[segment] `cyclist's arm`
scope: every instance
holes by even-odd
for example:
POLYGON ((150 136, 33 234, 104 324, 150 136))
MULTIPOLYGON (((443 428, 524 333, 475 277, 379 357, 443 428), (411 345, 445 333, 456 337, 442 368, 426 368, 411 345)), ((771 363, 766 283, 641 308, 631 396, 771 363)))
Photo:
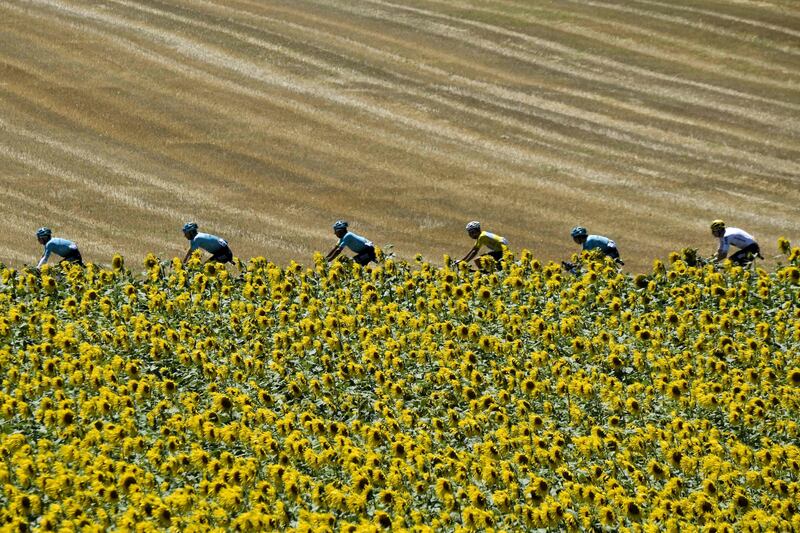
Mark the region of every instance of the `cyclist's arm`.
POLYGON ((721 240, 718 250, 714 259, 715 262, 723 261, 727 256, 729 248, 729 245, 727 245, 721 240))
POLYGON ((337 245, 326 255, 325 260, 329 262, 336 258, 343 250, 344 246, 337 245))
POLYGON ((37 268, 41 268, 47 261, 50 255, 50 250, 46 247, 43 255, 37 265, 37 268))
POLYGON ((189 259, 195 250, 199 249, 200 248, 199 244, 195 238, 190 241, 190 246, 188 251, 187 252, 183 262, 186 263, 189 259))
POLYGON ((457 261, 458 262, 467 262, 471 260, 476 256, 479 249, 480 249, 480 245, 476 243, 476 245, 472 248, 469 251, 463 258, 457 261))

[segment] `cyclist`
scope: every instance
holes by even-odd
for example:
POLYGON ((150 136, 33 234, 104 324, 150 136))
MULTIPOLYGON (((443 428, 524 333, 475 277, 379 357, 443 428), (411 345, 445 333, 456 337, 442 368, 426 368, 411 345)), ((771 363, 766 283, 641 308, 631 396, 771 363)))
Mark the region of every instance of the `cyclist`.
POLYGON ((196 249, 200 248, 213 255, 205 261, 207 262, 233 263, 233 254, 226 240, 211 234, 198 232, 198 225, 194 222, 188 222, 183 227, 184 236, 191 242, 190 247, 183 261, 185 263, 196 249))
POLYGON ((578 225, 571 230, 571 236, 576 243, 581 245, 583 251, 587 251, 596 250, 609 257, 621 266, 625 263, 620 259, 620 255, 615 242, 607 237, 596 235, 589 235, 587 229, 578 225))
POLYGON ((484 246, 490 250, 476 259, 475 263, 480 269, 482 257, 492 257, 496 263, 497 269, 501 268, 500 262, 508 245, 508 240, 505 238, 490 232, 481 230, 481 226, 479 221, 471 221, 466 226, 466 231, 471 238, 476 240, 475 244, 462 259, 456 261, 456 264, 463 262, 468 262, 476 256, 481 247, 484 246))
POLYGON ((61 263, 68 262, 84 266, 81 254, 76 244, 69 240, 61 238, 53 238, 51 228, 43 227, 37 230, 36 235, 40 244, 44 245, 44 253, 37 265, 37 268, 41 268, 48 260, 51 253, 54 253, 62 258, 61 263))
POLYGON ((347 247, 356 254, 352 259, 358 264, 365 266, 371 262, 377 262, 375 247, 372 242, 367 239, 348 230, 349 222, 342 220, 338 220, 333 225, 334 234, 340 239, 335 247, 326 255, 325 260, 329 262, 333 260, 347 247))
POLYGON ((721 220, 715 220, 709 225, 713 236, 719 238, 719 247, 716 255, 713 260, 717 262, 724 260, 727 256, 731 244, 732 245, 741 249, 730 256, 730 260, 739 265, 747 265, 754 257, 763 258, 760 252, 760 248, 753 236, 738 228, 730 227, 726 227, 725 222, 721 220))

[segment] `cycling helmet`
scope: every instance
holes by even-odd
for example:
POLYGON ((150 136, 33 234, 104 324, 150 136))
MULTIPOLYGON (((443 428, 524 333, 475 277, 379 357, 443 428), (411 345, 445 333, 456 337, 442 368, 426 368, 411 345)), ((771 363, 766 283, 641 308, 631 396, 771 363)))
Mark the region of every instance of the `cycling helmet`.
POLYGON ((37 238, 45 237, 47 236, 51 236, 52 232, 50 228, 44 227, 42 227, 37 230, 36 234, 37 238))
POLYGON ((348 228, 348 222, 344 220, 337 220, 333 225, 333 227, 334 231, 345 230, 348 228))
POLYGON ((712 222, 709 228, 713 231, 721 230, 725 229, 725 223, 723 220, 717 219, 712 222))
POLYGON ((466 226, 466 231, 469 232, 475 231, 479 231, 481 230, 481 226, 479 221, 470 221, 466 226))
POLYGON ((582 236, 587 236, 588 232, 586 228, 579 226, 575 226, 571 231, 571 236, 574 238, 582 236))
POLYGON ((198 227, 197 223, 193 222, 187 222, 183 227, 183 233, 187 233, 194 230, 195 232, 198 228, 198 227))

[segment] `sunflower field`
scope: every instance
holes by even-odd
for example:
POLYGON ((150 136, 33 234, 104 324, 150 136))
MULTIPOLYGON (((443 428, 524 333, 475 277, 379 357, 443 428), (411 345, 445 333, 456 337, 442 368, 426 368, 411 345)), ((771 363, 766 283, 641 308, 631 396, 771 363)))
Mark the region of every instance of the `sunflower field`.
POLYGON ((133 274, 116 255, 110 268, 46 267, 39 273, 0 267, 0 519, 3 530, 433 531, 491 531, 579 530, 612 531, 799 531, 800 519, 800 250, 780 241, 786 259, 773 269, 699 266, 690 252, 672 254, 666 264, 656 260, 651 273, 632 276, 595 257, 583 257, 581 270, 573 276, 554 264, 542 264, 526 251, 505 257, 498 270, 472 272, 466 268, 385 259, 372 268, 315 258, 310 268, 293 263, 283 268, 257 257, 236 272, 194 258, 186 264, 149 257, 133 274))

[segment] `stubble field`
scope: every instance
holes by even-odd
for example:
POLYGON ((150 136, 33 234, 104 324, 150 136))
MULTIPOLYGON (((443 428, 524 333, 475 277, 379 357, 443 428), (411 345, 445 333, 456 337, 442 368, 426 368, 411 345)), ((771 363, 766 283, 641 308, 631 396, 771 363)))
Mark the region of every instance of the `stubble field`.
POLYGON ((800 45, 800 7, 794 1, 434 1, 135 1, 6 0, 0 9, 0 262, 32 263, 41 251, 32 233, 43 224, 77 241, 89 260, 107 264, 115 251, 134 258, 150 251, 170 257, 186 251, 180 225, 195 218, 203 229, 227 238, 238 256, 310 263, 312 252, 332 246, 331 221, 349 218, 354 230, 408 258, 419 252, 438 263, 443 254, 462 255, 470 245, 463 223, 474 218, 545 260, 563 258, 575 251, 567 231, 578 222, 617 241, 630 270, 641 270, 669 251, 691 245, 710 253, 714 245, 706 224, 718 216, 755 234, 771 257, 778 237, 800 238, 800 45))

